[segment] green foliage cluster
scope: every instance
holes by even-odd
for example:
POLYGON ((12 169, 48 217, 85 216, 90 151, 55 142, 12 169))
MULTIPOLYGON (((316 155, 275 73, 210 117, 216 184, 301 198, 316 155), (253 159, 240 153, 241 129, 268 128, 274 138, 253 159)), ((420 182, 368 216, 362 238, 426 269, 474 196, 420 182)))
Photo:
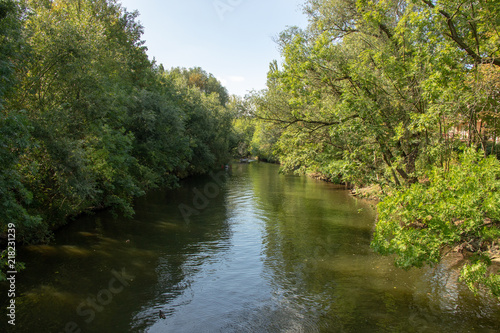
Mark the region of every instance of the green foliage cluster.
POLYGON ((291 28, 281 34, 278 40, 284 60, 280 69, 276 61, 271 66, 267 90, 256 98, 255 117, 281 126, 284 131, 274 148, 286 170, 302 173, 319 171, 334 179, 339 179, 361 186, 376 182, 383 185, 397 186, 415 183, 427 165, 446 165, 462 140, 469 146, 481 145, 484 151, 497 152, 498 124, 498 49, 495 43, 498 25, 495 15, 496 10, 486 4, 439 1, 364 1, 312 0, 306 2, 305 11, 310 15, 310 24, 307 30, 291 28))
POLYGON ((166 70, 148 59, 141 37, 143 28, 136 22, 137 13, 126 12, 116 0, 0 0, 0 235, 4 237, 8 223, 16 224, 16 241, 24 243, 47 242, 53 230, 66 222, 68 218, 94 209, 110 207, 129 216, 133 214, 133 199, 152 187, 173 186, 180 177, 206 172, 228 160, 236 139, 232 129, 232 113, 226 105, 229 97, 225 88, 211 75, 199 68, 166 70))
POLYGON ((243 99, 239 97, 234 97, 230 103, 230 107, 233 112, 233 126, 238 144, 233 151, 233 156, 241 158, 254 157, 266 162, 275 163, 279 161, 274 149, 277 142, 282 132, 280 128, 271 123, 265 122, 255 117, 254 109, 259 100, 260 95, 252 94, 243 99))
POLYGON ((274 147, 280 136, 280 130, 267 123, 258 120, 252 117, 240 117, 232 121, 238 144, 234 152, 234 156, 241 158, 255 157, 262 161, 273 163, 280 162, 274 151, 274 147))
MULTIPOLYGON (((269 71, 267 89, 251 97, 253 119, 269 123, 268 137, 275 138, 272 149, 286 171, 302 174, 319 173, 336 182, 350 183, 360 187, 376 184, 386 193, 391 193, 380 205, 381 214, 374 246, 381 253, 398 255, 397 263, 404 268, 438 262, 445 246, 461 246, 460 251, 480 254, 500 236, 494 231, 500 220, 496 212, 500 204, 496 194, 498 183, 496 162, 487 155, 498 155, 500 63, 498 7, 494 1, 416 0, 395 1, 349 0, 307 0, 303 10, 309 15, 309 26, 303 30, 293 27, 281 33, 277 39, 283 60, 281 64, 273 62, 269 71), (482 150, 481 158, 470 152, 461 157, 457 153, 463 147, 482 150), (430 185, 422 182, 430 178, 430 185)), ((464 271, 464 281, 484 283, 492 280, 484 276, 483 280, 471 277, 480 275, 484 267, 468 266, 464 271)))
MULTIPOLYGON (((377 252, 384 254, 395 254, 396 265, 403 268, 420 267, 426 264, 432 265, 438 263, 445 250, 468 251, 475 254, 474 264, 491 265, 491 258, 499 254, 491 252, 493 243, 500 238, 500 227, 496 222, 500 221, 500 162, 494 157, 486 158, 470 149, 460 155, 460 162, 450 164, 448 171, 434 166, 425 183, 416 183, 407 188, 388 195, 378 206, 379 219, 372 245, 377 252)), ((493 279, 489 284, 496 296, 500 296, 500 287, 498 276, 487 277, 485 270, 482 279, 493 279)), ((476 266, 466 266, 461 274, 468 281, 479 281, 470 277, 477 271, 476 266)))

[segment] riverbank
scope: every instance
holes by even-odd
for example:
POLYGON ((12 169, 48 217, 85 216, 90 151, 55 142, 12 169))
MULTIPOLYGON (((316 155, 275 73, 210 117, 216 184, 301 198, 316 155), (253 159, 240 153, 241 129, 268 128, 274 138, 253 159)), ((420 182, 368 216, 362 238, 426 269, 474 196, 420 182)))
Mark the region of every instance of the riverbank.
MULTIPOLYGON (((392 256, 397 267, 407 269, 414 267, 433 266, 453 256, 460 271, 457 280, 466 285, 475 293, 489 292, 495 296, 500 297, 500 281, 498 273, 500 258, 499 182, 500 164, 494 156, 483 160, 474 150, 464 152, 458 160, 447 169, 435 168, 421 181, 405 187, 386 188, 376 185, 352 188, 351 193, 354 197, 372 202, 377 216, 372 242, 372 249, 379 254, 392 256)), ((316 179, 331 181, 326 176, 317 173, 308 174, 316 179)))
MULTIPOLYGON (((383 191, 380 185, 374 184, 362 187, 358 187, 352 184, 348 183, 342 183, 337 185, 344 187, 347 190, 349 190, 353 196, 359 199, 364 199, 369 201, 374 204, 379 203, 383 195, 383 191)), ((318 180, 336 184, 336 182, 333 182, 331 178, 328 176, 319 172, 313 172, 311 173, 307 173, 306 175, 311 178, 318 180)))
POLYGON ((380 202, 383 195, 383 191, 381 187, 378 185, 373 185, 369 186, 361 187, 356 187, 351 190, 352 195, 357 198, 368 200, 373 202, 376 203, 380 202))

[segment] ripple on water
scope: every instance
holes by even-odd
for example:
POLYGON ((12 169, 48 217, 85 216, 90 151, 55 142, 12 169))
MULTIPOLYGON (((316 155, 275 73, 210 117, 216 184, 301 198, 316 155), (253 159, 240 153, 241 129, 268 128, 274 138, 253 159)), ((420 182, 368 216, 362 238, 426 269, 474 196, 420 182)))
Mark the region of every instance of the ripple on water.
POLYGON ((103 212, 76 222, 58 234, 54 245, 27 248, 23 253, 28 268, 18 275, 17 288, 23 292, 16 301, 22 332, 55 332, 63 330, 65 322, 76 321, 84 332, 197 332, 475 332, 497 332, 500 320, 500 304, 483 297, 475 297, 457 281, 457 274, 443 265, 432 269, 404 271, 394 268, 392 259, 376 255, 369 249, 375 218, 369 207, 327 184, 297 177, 278 175, 278 166, 263 164, 235 165, 232 176, 206 208, 193 215, 188 224, 179 211, 179 204, 192 204, 194 186, 203 189, 209 178, 191 179, 179 190, 153 192, 138 201, 135 220, 115 219, 103 212), (88 326, 75 312, 78 305, 108 288, 113 269, 119 270, 123 267, 136 277, 100 311, 88 326), (166 318, 159 316, 160 309, 166 318))

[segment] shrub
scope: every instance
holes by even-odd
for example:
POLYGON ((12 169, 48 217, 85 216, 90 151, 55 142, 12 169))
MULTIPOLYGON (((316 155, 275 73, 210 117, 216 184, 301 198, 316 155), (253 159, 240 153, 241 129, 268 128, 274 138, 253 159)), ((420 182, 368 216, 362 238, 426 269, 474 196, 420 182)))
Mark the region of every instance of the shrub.
POLYGON ((500 296, 500 276, 488 272, 487 268, 491 263, 491 250, 495 241, 500 238, 500 194, 500 162, 494 157, 483 158, 483 154, 470 149, 462 154, 457 162, 450 165, 448 170, 436 167, 429 173, 427 182, 414 184, 410 187, 396 192, 385 198, 378 206, 379 217, 372 245, 375 251, 385 255, 395 254, 395 262, 397 266, 407 269, 414 267, 421 267, 426 264, 432 265, 439 262, 445 248, 450 248, 467 254, 474 253, 475 255, 467 257, 471 264, 465 265, 462 271, 462 279, 472 291, 477 291, 476 285, 485 285, 495 296, 500 296))

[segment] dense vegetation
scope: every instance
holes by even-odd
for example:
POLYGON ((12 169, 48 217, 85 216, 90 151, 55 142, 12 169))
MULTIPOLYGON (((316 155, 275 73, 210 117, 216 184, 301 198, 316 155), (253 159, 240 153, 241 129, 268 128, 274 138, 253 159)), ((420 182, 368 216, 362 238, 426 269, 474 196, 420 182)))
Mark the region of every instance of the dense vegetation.
POLYGON ((30 0, 24 1, 0 0, 0 234, 5 235, 8 223, 16 225, 16 241, 23 243, 38 243, 50 239, 51 231, 66 222, 68 218, 95 209, 108 207, 128 215, 133 214, 132 200, 148 189, 161 186, 173 186, 178 178, 206 172, 226 161, 236 138, 232 131, 232 115, 226 105, 229 99, 227 91, 216 79, 199 68, 165 70, 148 59, 141 37, 143 28, 135 21, 137 14, 127 12, 114 0, 30 0))
POLYGON ((276 38, 284 61, 270 64, 267 89, 243 98, 230 96, 215 78, 199 68, 166 70, 147 59, 136 14, 125 12, 115 0, 0 0, 0 234, 6 233, 7 223, 15 223, 17 240, 27 244, 48 241, 52 230, 66 222, 69 217, 107 206, 131 216, 133 198, 156 186, 173 186, 180 177, 202 173, 227 160, 232 148, 239 157, 255 156, 268 161, 281 161, 284 172, 319 174, 333 182, 375 187, 381 200, 378 206, 379 217, 372 245, 378 253, 394 255, 398 266, 405 268, 436 264, 448 251, 461 252, 466 260, 461 278, 475 292, 485 287, 500 297, 500 279, 493 262, 500 258, 500 170, 498 141, 500 126, 500 8, 497 0, 308 0, 304 6, 310 20, 307 29, 289 28, 276 38))
MULTIPOLYGON (((251 111, 240 124, 239 133, 248 133, 246 146, 253 153, 262 154, 251 145, 263 137, 274 146, 270 150, 282 164, 284 170, 299 173, 319 173, 334 182, 354 184, 358 188, 375 184, 382 201, 378 206, 379 218, 372 246, 380 253, 395 255, 397 265, 407 268, 437 263, 445 252, 454 251, 462 253, 471 262, 462 270, 462 278, 475 291, 479 284, 486 285, 495 295, 500 296, 500 278, 489 265, 497 258, 500 233, 500 198, 498 194, 500 173, 498 141, 500 126, 500 6, 497 0, 444 1, 408 0, 308 0, 305 6, 310 21, 307 29, 290 28, 280 34, 278 41, 283 59, 283 64, 272 63, 268 76, 268 89, 250 96, 251 111)), ((262 144, 263 152, 269 154, 269 150, 262 144)))

